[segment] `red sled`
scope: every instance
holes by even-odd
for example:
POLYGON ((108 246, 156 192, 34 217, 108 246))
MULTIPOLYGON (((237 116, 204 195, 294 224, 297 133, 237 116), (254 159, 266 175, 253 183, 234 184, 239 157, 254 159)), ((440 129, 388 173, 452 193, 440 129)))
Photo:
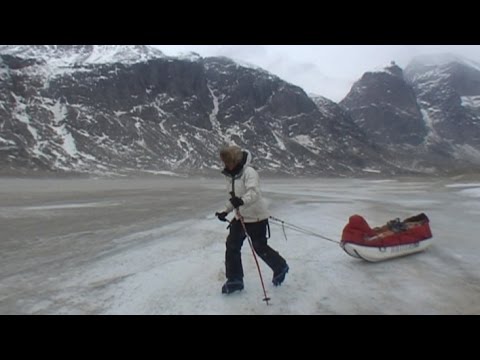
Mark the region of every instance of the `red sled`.
POLYGON ((342 239, 340 245, 346 253, 356 258, 360 258, 367 261, 376 262, 419 252, 424 250, 432 244, 432 235, 428 217, 423 213, 401 221, 398 219, 393 220, 381 227, 371 228, 363 217, 359 215, 354 215, 349 218, 349 223, 343 228, 342 239))

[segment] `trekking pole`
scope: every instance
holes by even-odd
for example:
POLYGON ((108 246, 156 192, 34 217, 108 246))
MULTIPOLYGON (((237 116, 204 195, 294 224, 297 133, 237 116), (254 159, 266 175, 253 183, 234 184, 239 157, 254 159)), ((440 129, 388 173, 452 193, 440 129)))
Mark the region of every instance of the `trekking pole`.
POLYGON ((254 258, 257 268, 261 282, 262 287, 264 295, 263 302, 264 300, 268 306, 269 304, 268 302, 270 299, 267 295, 265 288, 263 279, 259 265, 256 254, 255 253, 251 239, 247 232, 245 224, 243 220, 243 218, 239 211, 238 207, 236 210, 244 231, 247 238, 254 258))
MULTIPOLYGON (((269 304, 268 302, 270 299, 267 295, 265 288, 263 279, 258 261, 254 249, 251 238, 248 234, 245 224, 243 220, 243 218, 237 206, 235 209, 244 231, 249 243, 254 259, 256 264, 260 279, 264 295, 263 302, 264 300, 268 306, 269 304)), ((230 194, 233 197, 235 197, 235 194, 233 190, 233 185, 230 194)))

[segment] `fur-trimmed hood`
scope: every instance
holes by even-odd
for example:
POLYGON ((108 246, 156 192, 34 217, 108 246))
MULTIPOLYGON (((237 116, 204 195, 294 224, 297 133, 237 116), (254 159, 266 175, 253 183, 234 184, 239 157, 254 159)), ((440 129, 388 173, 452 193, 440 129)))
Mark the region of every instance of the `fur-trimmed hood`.
POLYGON ((243 156, 242 161, 233 169, 231 171, 226 168, 223 169, 222 174, 228 177, 230 177, 236 179, 240 178, 242 176, 244 169, 250 165, 252 160, 252 156, 249 150, 242 150, 243 156))

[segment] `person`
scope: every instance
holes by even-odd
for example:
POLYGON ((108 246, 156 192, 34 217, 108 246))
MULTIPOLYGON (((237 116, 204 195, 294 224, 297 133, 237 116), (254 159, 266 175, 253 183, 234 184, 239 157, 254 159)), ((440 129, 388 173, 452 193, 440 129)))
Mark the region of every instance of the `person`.
POLYGON ((289 269, 286 260, 276 251, 267 245, 267 230, 269 235, 268 211, 260 191, 259 176, 256 170, 250 166, 252 156, 248 150, 243 150, 237 146, 225 146, 220 151, 220 157, 225 166, 222 172, 227 181, 227 192, 230 196, 223 209, 215 214, 220 221, 227 221, 226 216, 235 209, 235 216, 229 225, 229 234, 226 241, 225 263, 227 280, 222 287, 222 293, 227 294, 244 289, 243 279, 244 275, 241 256, 241 249, 246 237, 243 225, 244 225, 248 235, 251 239, 255 252, 273 271, 272 283, 276 286, 281 285, 289 269))

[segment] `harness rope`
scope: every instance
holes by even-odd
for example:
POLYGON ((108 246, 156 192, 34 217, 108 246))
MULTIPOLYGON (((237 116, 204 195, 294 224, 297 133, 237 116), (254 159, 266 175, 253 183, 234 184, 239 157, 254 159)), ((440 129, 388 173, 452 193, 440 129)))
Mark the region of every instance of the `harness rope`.
POLYGON ((303 228, 280 219, 272 216, 268 217, 275 223, 276 222, 278 226, 280 222, 281 226, 282 224, 282 229, 285 237, 287 241, 286 231, 285 233, 285 227, 307 235, 318 237, 328 241, 340 244, 340 242, 336 240, 327 237, 320 234, 316 233, 311 230, 303 228))

